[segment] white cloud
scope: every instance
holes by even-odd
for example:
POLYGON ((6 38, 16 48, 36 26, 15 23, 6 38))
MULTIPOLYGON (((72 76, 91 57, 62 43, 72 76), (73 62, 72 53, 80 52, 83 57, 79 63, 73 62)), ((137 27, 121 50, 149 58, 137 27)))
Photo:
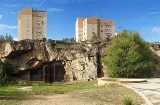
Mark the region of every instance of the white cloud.
POLYGON ((151 30, 151 32, 155 32, 160 34, 160 27, 153 27, 151 30))
POLYGON ((18 27, 16 26, 12 26, 4 24, 0 24, 0 31, 8 30, 15 29, 18 27))
POLYGON ((50 8, 46 10, 48 11, 46 12, 58 12, 65 11, 63 9, 55 8, 50 8))
POLYGON ((18 38, 16 37, 14 37, 13 40, 18 41, 18 38))
POLYGON ((152 12, 149 14, 160 14, 160 12, 152 12))
POLYGON ((15 15, 17 13, 13 12, 9 12, 10 14, 14 14, 15 15))
POLYGON ((38 6, 39 7, 47 0, 43 0, 38 6))
POLYGON ((3 6, 10 7, 15 7, 15 8, 23 6, 20 4, 6 4, 3 6))
POLYGON ((1 15, 0 13, 0 20, 3 16, 2 13, 1 15))

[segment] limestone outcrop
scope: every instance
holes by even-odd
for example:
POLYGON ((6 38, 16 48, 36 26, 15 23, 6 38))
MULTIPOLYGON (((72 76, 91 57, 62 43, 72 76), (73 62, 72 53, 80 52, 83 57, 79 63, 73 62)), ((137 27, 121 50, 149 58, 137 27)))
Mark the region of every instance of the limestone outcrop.
POLYGON ((99 47, 103 47, 108 45, 107 41, 103 43, 98 41, 99 42, 95 42, 73 43, 69 43, 60 41, 52 40, 47 40, 43 39, 45 40, 29 40, 15 41, 7 43, 1 44, 0 47, 0 58, 2 61, 6 60, 10 62, 13 66, 14 74, 21 74, 20 77, 21 79, 30 80, 35 80, 50 81, 52 82, 65 80, 66 81, 81 80, 83 81, 96 79, 98 75, 97 73, 101 73, 102 71, 98 69, 97 68, 97 61, 101 58, 97 58, 98 54, 102 52, 99 47))
MULTIPOLYGON (((45 40, 29 40, 15 41, 7 43, 0 44, 0 60, 2 61, 6 60, 10 62, 13 66, 14 75, 17 79, 26 80, 53 82, 68 81, 78 80, 79 81, 88 81, 96 79, 97 77, 101 77, 104 76, 105 70, 102 70, 106 67, 103 67, 100 58, 106 56, 107 48, 110 42, 110 40, 89 42, 90 41, 88 41, 81 43, 70 43, 61 41, 53 40, 47 40, 43 39, 45 40)), ((154 77, 159 77, 160 75, 160 62, 160 43, 147 43, 147 44, 153 52, 154 58, 155 63, 157 66, 155 70, 153 70, 154 77)))
POLYGON ((154 42, 150 43, 147 43, 147 44, 153 53, 154 59, 154 63, 155 61, 156 66, 155 70, 152 70, 152 77, 160 77, 160 43, 158 42, 154 42))

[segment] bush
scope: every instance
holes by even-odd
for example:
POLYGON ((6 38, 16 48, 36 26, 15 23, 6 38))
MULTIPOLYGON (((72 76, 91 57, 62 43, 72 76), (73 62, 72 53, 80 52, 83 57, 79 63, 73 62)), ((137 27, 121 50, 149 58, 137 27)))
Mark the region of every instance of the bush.
POLYGON ((11 79, 11 75, 13 71, 12 70, 12 66, 9 62, 5 61, 6 62, 0 62, 0 85, 11 84, 9 83, 13 84, 11 83, 16 83, 16 80, 12 78, 11 79))
POLYGON ((133 105, 132 99, 127 97, 127 98, 124 99, 124 105, 133 105))
POLYGON ((102 59, 103 63, 107 66, 108 70, 108 75, 111 77, 130 78, 137 77, 146 77, 150 72, 150 71, 154 69, 153 55, 152 55, 151 51, 143 40, 139 35, 137 32, 129 32, 125 30, 123 30, 123 31, 119 33, 117 37, 116 37, 108 48, 107 55, 106 57, 102 59))

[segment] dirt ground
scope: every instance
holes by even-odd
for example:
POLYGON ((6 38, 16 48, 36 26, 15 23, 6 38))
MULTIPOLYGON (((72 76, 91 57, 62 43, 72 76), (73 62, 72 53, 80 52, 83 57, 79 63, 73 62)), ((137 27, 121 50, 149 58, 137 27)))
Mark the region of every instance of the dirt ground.
MULTIPOLYGON (((118 87, 114 87, 115 86, 111 87, 105 87, 101 88, 93 89, 82 90, 70 93, 64 94, 45 95, 39 95, 33 96, 21 97, 15 98, 14 96, 14 100, 12 96, 12 98, 4 99, 10 101, 10 103, 5 104, 5 101, 4 104, 5 105, 9 104, 16 105, 124 105, 124 100, 126 97, 130 97, 135 105, 140 105, 144 103, 143 99, 138 95, 132 91, 122 86, 118 87)), ((4 101, 4 100, 0 100, 0 101, 4 101)))

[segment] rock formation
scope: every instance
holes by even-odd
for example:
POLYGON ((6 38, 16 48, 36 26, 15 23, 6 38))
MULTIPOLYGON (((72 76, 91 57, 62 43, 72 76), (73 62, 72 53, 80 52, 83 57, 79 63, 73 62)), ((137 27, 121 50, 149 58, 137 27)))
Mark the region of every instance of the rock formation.
POLYGON ((151 43, 147 43, 147 44, 153 53, 154 59, 154 63, 155 61, 156 66, 155 70, 152 70, 151 78, 152 77, 160 77, 160 43, 158 42, 153 42, 151 43))
MULTIPOLYGON (((104 74, 105 70, 103 70, 102 64, 100 58, 106 56, 107 47, 110 41, 110 40, 90 42, 87 41, 82 43, 70 43, 61 41, 53 40, 47 40, 47 42, 44 38, 44 40, 29 40, 15 41, 7 43, 0 44, 0 60, 2 61, 6 60, 10 62, 13 66, 14 76, 18 79, 24 80, 52 82, 69 81, 77 80, 82 81, 88 81, 96 79, 98 77, 102 77, 104 74)), ((153 70, 154 77, 159 77, 160 75, 160 62, 160 43, 147 43, 148 47, 149 46, 153 53, 156 66, 157 66, 155 70, 153 70)))
POLYGON ((6 60, 10 62, 13 66, 14 73, 18 78, 26 80, 30 80, 52 82, 63 81, 61 80, 68 81, 79 80, 83 81, 92 80, 97 78, 97 76, 101 76, 103 74, 101 69, 100 69, 96 67, 102 65, 96 62, 100 63, 99 53, 101 53, 100 48, 106 46, 107 42, 102 43, 98 42, 92 43, 94 42, 74 43, 69 43, 60 41, 52 40, 47 40, 47 42, 44 38, 44 40, 29 40, 15 41, 7 43, 1 44, 0 47, 0 58, 2 61, 6 60))

